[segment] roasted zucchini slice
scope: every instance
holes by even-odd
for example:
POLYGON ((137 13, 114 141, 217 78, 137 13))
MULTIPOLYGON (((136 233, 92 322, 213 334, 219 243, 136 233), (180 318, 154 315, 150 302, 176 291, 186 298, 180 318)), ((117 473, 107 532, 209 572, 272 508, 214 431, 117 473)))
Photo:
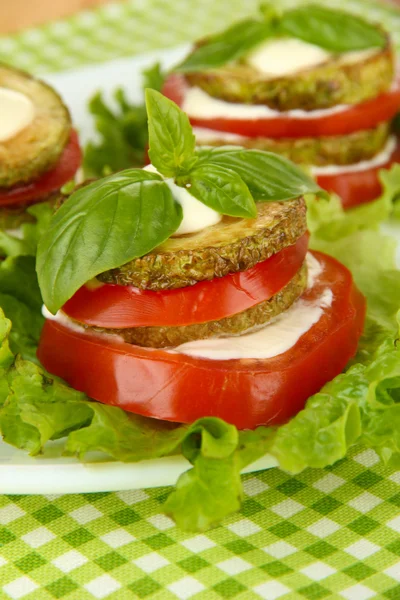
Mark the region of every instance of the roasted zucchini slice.
POLYGON ((212 96, 232 103, 263 104, 280 111, 296 109, 313 110, 327 108, 340 104, 357 104, 375 97, 389 89, 392 84, 395 68, 395 53, 387 36, 386 48, 363 53, 352 53, 335 56, 321 65, 300 71, 293 75, 281 77, 268 77, 243 61, 215 69, 185 74, 190 85, 199 87, 212 96))
POLYGON ((283 202, 257 203, 258 215, 256 219, 239 219, 225 216, 220 222, 199 232, 178 237, 172 237, 153 251, 122 266, 103 273, 98 278, 103 282, 135 286, 143 289, 158 290, 176 288, 192 285, 199 281, 208 280, 231 273, 245 270, 264 260, 288 246, 294 244, 307 228, 305 203, 303 198, 283 202))
POLYGON ((35 112, 32 122, 24 129, 11 138, 0 143, 0 188, 8 189, 20 184, 25 184, 35 179, 55 165, 60 157, 69 139, 71 130, 71 121, 69 113, 58 94, 49 86, 43 82, 27 74, 0 63, 0 87, 16 91, 30 99, 34 106, 35 112))
MULTIPOLYGON (((298 164, 321 166, 332 165, 347 165, 371 159, 383 149, 388 141, 390 133, 390 123, 381 123, 374 129, 358 131, 347 135, 306 138, 281 138, 277 139, 262 137, 230 139, 229 145, 238 145, 246 148, 272 152, 282 155, 298 164)), ((202 140, 200 136, 197 140, 197 145, 213 146, 218 147, 228 143, 222 138, 218 138, 218 132, 214 130, 215 138, 202 140)))
POLYGON ((100 328, 92 328, 97 331, 117 334, 123 337, 126 342, 146 347, 161 348, 176 346, 194 340, 231 335, 239 335, 254 327, 265 324, 289 308, 292 304, 303 292, 307 283, 307 267, 305 262, 302 267, 290 282, 279 292, 271 298, 251 308, 221 320, 184 326, 168 327, 136 327, 138 328, 108 330, 100 328))

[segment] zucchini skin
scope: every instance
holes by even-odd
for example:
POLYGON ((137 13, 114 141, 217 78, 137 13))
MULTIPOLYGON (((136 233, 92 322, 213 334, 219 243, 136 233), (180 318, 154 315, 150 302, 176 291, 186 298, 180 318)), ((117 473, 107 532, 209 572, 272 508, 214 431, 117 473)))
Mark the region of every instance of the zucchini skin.
POLYGON ((0 143, 0 191, 7 191, 15 186, 30 183, 55 166, 68 142, 71 134, 71 118, 68 110, 55 90, 41 80, 37 79, 22 71, 16 70, 0 62, 0 86, 22 93, 32 101, 35 107, 35 115, 31 124, 10 139, 0 143))
POLYGON ((395 71, 395 54, 388 35, 385 48, 357 62, 346 63, 335 57, 323 64, 300 72, 290 76, 269 78, 243 62, 218 68, 186 74, 186 79, 190 85, 199 87, 212 96, 229 102, 266 105, 275 110, 284 111, 296 109, 313 110, 328 108, 340 104, 357 104, 376 97, 391 87, 395 71))

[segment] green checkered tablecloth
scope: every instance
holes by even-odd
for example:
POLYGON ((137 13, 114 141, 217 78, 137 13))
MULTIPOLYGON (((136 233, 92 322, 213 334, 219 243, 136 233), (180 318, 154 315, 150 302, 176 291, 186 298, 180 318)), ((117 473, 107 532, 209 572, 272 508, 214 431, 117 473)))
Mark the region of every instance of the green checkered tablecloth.
MULTIPOLYGON (((241 512, 225 520, 221 526, 201 535, 182 533, 160 510, 169 489, 164 488, 115 493, 82 494, 66 496, 0 496, 0 598, 39 600, 62 598, 69 600, 101 599, 206 600, 307 599, 337 598, 347 600, 365 600, 372 598, 400 600, 400 473, 381 464, 373 451, 358 448, 345 460, 326 470, 308 470, 294 478, 276 469, 244 476, 245 500, 241 512)), ((72 68, 85 64, 175 45, 224 26, 227 19, 236 19, 254 10, 259 0, 133 0, 119 4, 113 4, 13 36, 0 38, 0 58, 22 68, 41 73, 72 68)), ((331 0, 326 4, 345 6, 377 18, 390 28, 400 47, 400 13, 390 8, 383 9, 368 0, 331 0)), ((282 5, 294 4, 289 0, 283 0, 282 5)))

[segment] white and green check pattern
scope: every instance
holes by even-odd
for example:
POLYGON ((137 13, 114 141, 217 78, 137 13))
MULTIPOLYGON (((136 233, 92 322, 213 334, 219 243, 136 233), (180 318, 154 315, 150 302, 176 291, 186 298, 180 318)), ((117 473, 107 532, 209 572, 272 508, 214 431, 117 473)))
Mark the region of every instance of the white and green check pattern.
POLYGON ((168 492, 167 488, 115 493, 84 494, 65 496, 2 496, 0 500, 0 583, 5 598, 33 600, 64 598, 68 600, 109 599, 185 600, 193 597, 197 600, 324 599, 365 600, 372 598, 395 600, 400 599, 400 472, 385 468, 372 450, 356 450, 351 457, 326 470, 308 470, 295 478, 275 469, 244 477, 245 499, 241 512, 225 521, 222 526, 200 535, 183 533, 159 510, 168 492))
MULTIPOLYGON (((38 73, 51 72, 74 68, 88 63, 101 62, 115 58, 178 45, 224 27, 231 21, 239 19, 257 10, 260 0, 133 0, 124 2, 108 4, 95 11, 82 12, 66 20, 54 22, 42 27, 24 31, 18 35, 0 38, 0 59, 26 70, 38 73)), ((390 8, 381 9, 373 0, 323 0, 329 6, 338 6, 363 14, 383 23, 394 35, 396 42, 400 48, 400 12, 390 8)), ((311 0, 280 0, 281 6, 290 6, 311 0)))
MULTIPOLYGON (((0 599, 51 600, 61 598, 68 600, 102 599, 117 600, 141 599, 250 600, 317 600, 325 598, 343 600, 400 600, 400 472, 383 466, 372 451, 358 449, 347 459, 326 470, 309 470, 293 478, 276 469, 246 476, 244 482, 246 496, 241 512, 225 521, 220 527, 201 535, 182 533, 160 510, 169 489, 164 488, 130 492, 52 496, 0 496, 0 599)), ((73 18, 0 39, 0 58, 18 67, 39 73, 68 69, 121 56, 174 46, 225 26, 228 20, 235 20, 255 10, 259 0, 133 0, 125 3, 107 5, 96 11, 81 13, 73 18)), ((400 48, 400 13, 390 8, 383 9, 368 0, 329 0, 328 5, 344 6, 381 21, 390 29, 400 48)), ((296 4, 291 0, 283 0, 282 5, 296 4)))

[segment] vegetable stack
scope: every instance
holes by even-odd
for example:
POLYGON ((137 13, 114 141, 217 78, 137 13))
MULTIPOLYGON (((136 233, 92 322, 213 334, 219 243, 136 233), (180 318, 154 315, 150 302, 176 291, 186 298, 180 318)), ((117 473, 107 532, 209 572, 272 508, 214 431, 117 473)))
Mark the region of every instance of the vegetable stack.
POLYGON ((303 407, 307 398, 340 372, 355 353, 363 325, 366 304, 345 267, 321 253, 309 253, 304 194, 325 194, 308 176, 284 158, 266 152, 230 147, 222 149, 195 149, 195 139, 187 116, 174 103, 153 90, 147 90, 151 166, 141 169, 130 169, 83 186, 62 202, 38 248, 37 274, 48 313, 37 355, 45 368, 96 400, 140 415, 189 424, 202 417, 219 417, 241 429, 286 422, 303 407))
POLYGON ((376 199, 382 190, 377 171, 398 161, 400 154, 390 126, 400 106, 400 89, 395 77, 395 54, 390 38, 381 27, 349 13, 311 4, 277 14, 271 6, 263 6, 259 17, 246 19, 215 35, 200 41, 189 55, 168 78, 163 91, 189 114, 199 145, 218 146, 229 144, 276 152, 298 163, 309 166, 321 187, 339 195, 345 208, 376 199))

